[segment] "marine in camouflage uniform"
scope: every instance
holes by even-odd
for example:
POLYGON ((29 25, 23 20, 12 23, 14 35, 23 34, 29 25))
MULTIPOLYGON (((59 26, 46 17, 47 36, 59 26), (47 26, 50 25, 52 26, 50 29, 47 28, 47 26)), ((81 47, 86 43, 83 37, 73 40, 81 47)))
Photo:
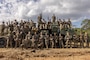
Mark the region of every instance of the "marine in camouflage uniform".
POLYGON ((8 32, 9 29, 9 25, 7 21, 6 23, 6 34, 8 34, 9 30, 8 32))
POLYGON ((11 25, 9 22, 9 31, 13 32, 14 28, 13 23, 13 21, 11 21, 11 25))
POLYGON ((48 29, 48 25, 49 24, 45 23, 45 29, 48 29))
POLYGON ((39 28, 42 29, 43 29, 43 23, 42 25, 41 23, 39 28))
POLYGON ((25 36, 27 37, 23 40, 21 45, 20 45, 22 49, 25 48, 27 49, 28 47, 28 36, 25 36))
POLYGON ((53 48, 54 48, 54 39, 51 33, 50 36, 50 47, 53 48))
MULTIPOLYGON (((70 36, 68 31, 65 37, 66 43, 66 48, 70 47, 68 46, 70 41, 70 36)), ((71 45, 71 44, 70 43, 70 45, 71 45)))
POLYGON ((63 25, 61 19, 59 19, 59 23, 60 31, 63 29, 63 25))
POLYGON ((48 50, 49 40, 49 36, 46 32, 45 37, 45 45, 48 50))
POLYGON ((66 29, 67 28, 67 24, 64 18, 62 24, 63 22, 63 29, 66 29))
POLYGON ((19 36, 20 40, 20 43, 22 43, 22 42, 25 38, 26 35, 24 31, 20 31, 20 38, 19 36))
POLYGON ((33 35, 31 40, 32 44, 31 42, 31 48, 35 48, 35 39, 33 35))
POLYGON ((13 40, 13 33, 10 32, 7 37, 7 43, 6 47, 8 48, 10 44, 11 49, 13 46, 12 44, 13 40))
POLYGON ((8 32, 7 39, 6 44, 7 42, 6 47, 7 49, 9 46, 10 39, 9 41, 10 32, 9 34, 8 32))
POLYGON ((78 38, 76 34, 73 35, 74 47, 77 47, 78 45, 78 38))
POLYGON ((27 35, 28 36, 28 40, 30 44, 29 45, 31 48, 31 43, 32 35, 30 31, 29 31, 27 35))
POLYGON ((80 33, 80 37, 79 35, 80 43, 80 47, 83 48, 84 46, 84 37, 81 31, 80 33))
POLYGON ((25 38, 24 40, 23 38, 21 45, 19 46, 23 49, 24 48, 28 49, 26 48, 31 47, 30 43, 31 45, 30 41, 31 43, 30 38, 30 32, 28 32, 28 33, 25 38))
POLYGON ((5 22, 2 22, 1 29, 1 35, 4 35, 5 26, 5 22))
POLYGON ((20 35, 18 30, 14 36, 15 46, 16 49, 19 45, 20 47, 21 42, 20 44, 20 38, 19 37, 20 35))
POLYGON ((59 47, 62 48, 63 47, 64 49, 63 38, 61 35, 61 34, 59 34, 59 47))
POLYGON ((37 32, 34 33, 35 43, 35 48, 38 49, 38 43, 39 37, 37 33, 37 32))
POLYGON ((38 29, 42 29, 42 24, 41 26, 42 21, 41 18, 42 20, 42 15, 41 13, 38 17, 38 29))
POLYGON ((89 47, 89 37, 87 32, 85 32, 84 37, 84 38, 86 45, 85 47, 89 47))
POLYGON ((54 44, 55 48, 57 48, 58 40, 58 35, 57 37, 56 33, 54 33, 54 44))
POLYGON ((72 24, 70 20, 70 17, 67 22, 68 24, 67 28, 68 27, 70 29, 72 24))
POLYGON ((54 13, 52 17, 52 22, 55 22, 56 21, 56 17, 54 13))
POLYGON ((38 48, 39 46, 42 50, 44 46, 44 37, 41 31, 40 36, 38 44, 38 48))

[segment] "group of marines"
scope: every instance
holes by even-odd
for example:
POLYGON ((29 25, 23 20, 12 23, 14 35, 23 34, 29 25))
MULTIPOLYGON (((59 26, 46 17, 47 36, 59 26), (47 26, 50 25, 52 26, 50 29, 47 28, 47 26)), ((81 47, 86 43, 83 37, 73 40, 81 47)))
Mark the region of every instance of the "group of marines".
POLYGON ((68 47, 66 48, 71 47, 72 47, 73 41, 74 43, 74 47, 78 47, 78 42, 80 42, 80 47, 84 47, 84 43, 85 41, 86 45, 85 47, 89 47, 89 37, 87 32, 83 33, 81 31, 79 35, 76 35, 78 34, 70 35, 70 34, 67 30, 67 32, 65 36, 61 36, 63 35, 60 33, 58 33, 58 34, 54 32, 54 33, 49 34, 47 33, 43 34, 43 32, 36 32, 39 31, 41 29, 51 29, 51 24, 56 23, 59 25, 60 32, 62 29, 68 28, 67 29, 71 28, 71 23, 70 19, 66 22, 64 19, 63 21, 60 19, 56 21, 55 22, 56 18, 54 14, 52 17, 52 22, 50 21, 47 22, 43 19, 42 21, 42 16, 40 16, 42 15, 38 16, 38 24, 37 28, 36 25, 32 20, 30 21, 25 21, 21 20, 21 22, 19 22, 16 20, 9 22, 5 23, 4 21, 1 26, 2 26, 1 30, 1 34, 2 36, 6 34, 7 34, 7 42, 6 46, 7 48, 10 47, 15 47, 15 48, 19 47, 23 47, 28 48, 28 47, 33 48, 37 48, 35 49, 42 48, 61 48, 68 47))

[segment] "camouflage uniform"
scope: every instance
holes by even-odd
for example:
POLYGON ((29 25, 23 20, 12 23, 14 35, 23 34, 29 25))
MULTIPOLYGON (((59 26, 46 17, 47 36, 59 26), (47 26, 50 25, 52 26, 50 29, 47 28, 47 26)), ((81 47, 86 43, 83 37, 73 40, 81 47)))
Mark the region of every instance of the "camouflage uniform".
POLYGON ((23 48, 21 49, 25 48, 28 49, 26 48, 31 47, 31 41, 30 32, 29 31, 25 38, 24 40, 23 38, 21 45, 19 45, 23 48))
POLYGON ((38 44, 38 48, 39 46, 42 50, 44 46, 44 36, 41 34, 43 33, 41 33, 38 44))
POLYGON ((4 35, 5 25, 4 21, 3 23, 2 21, 1 33, 1 35, 4 35))
POLYGON ((57 48, 58 40, 58 35, 57 37, 56 33, 54 33, 54 44, 55 48, 57 48))
POLYGON ((22 49, 25 48, 27 48, 27 44, 28 46, 27 41, 27 36, 22 42, 22 44, 20 45, 22 49))
POLYGON ((14 32, 19 31, 20 31, 20 30, 19 26, 15 25, 17 26, 14 26, 14 30, 12 31, 16 31, 14 32))
POLYGON ((50 47, 53 48, 54 48, 54 39, 51 33, 50 36, 50 47))
POLYGON ((55 14, 53 14, 52 18, 52 22, 55 22, 56 18, 55 14))
POLYGON ((8 32, 9 26, 7 21, 6 26, 6 34, 8 34, 9 30, 8 32))
POLYGON ((8 35, 7 40, 7 46, 6 47, 8 48, 10 44, 11 49, 13 46, 12 44, 13 40, 13 33, 10 32, 8 35))
POLYGON ((19 32, 16 32, 16 35, 14 35, 15 47, 16 49, 19 45, 20 47, 20 42, 19 35, 20 37, 19 32))
POLYGON ((45 26, 45 29, 48 29, 48 24, 46 22, 45 26))
POLYGON ((9 23, 9 29, 12 33, 14 29, 13 22, 13 20, 10 25, 9 23))
POLYGON ((68 22, 68 28, 71 28, 71 22, 69 18, 67 24, 68 22))
POLYGON ((42 29, 43 29, 43 23, 42 25, 41 23, 39 28, 42 29))
POLYGON ((59 22, 60 28, 60 32, 62 30, 63 26, 61 19, 58 20, 60 20, 59 22))
MULTIPOLYGON (((34 42, 31 40, 30 33, 28 33, 25 38, 22 42, 24 48, 25 46, 26 50, 28 47, 31 47, 31 44, 34 42)), ((32 47, 33 47, 34 46, 32 46, 32 47)))
POLYGON ((20 28, 23 27, 24 27, 24 23, 22 19, 20 23, 20 28))
MULTIPOLYGON (((68 45, 70 41, 70 36, 68 32, 67 31, 67 35, 65 36, 66 44, 67 49, 68 47, 68 45)), ((71 48, 71 44, 70 42, 70 46, 71 48)))
POLYGON ((59 34, 59 46, 60 48, 64 47, 63 40, 63 36, 62 38, 61 34, 59 34))
POLYGON ((74 47, 77 47, 78 45, 78 38, 76 34, 73 35, 74 47))
POLYGON ((26 35, 24 31, 20 31, 20 35, 19 39, 20 37, 19 41, 20 39, 20 44, 21 44, 23 40, 24 40, 26 35))
POLYGON ((85 32, 84 36, 85 44, 86 42, 86 47, 89 47, 89 37, 87 33, 88 32, 85 32))
POLYGON ((31 43, 31 48, 35 48, 35 40, 34 36, 32 36, 31 43))
POLYGON ((46 32, 45 37, 45 44, 46 48, 48 48, 49 42, 49 36, 46 32))
POLYGON ((29 43, 28 41, 29 47, 31 47, 31 41, 32 37, 31 32, 28 32, 27 37, 28 35, 28 39, 29 43))
POLYGON ((67 27, 65 19, 63 19, 63 29, 67 29, 65 28, 67 27))
POLYGON ((38 17, 38 28, 41 29, 42 29, 42 24, 41 26, 42 21, 41 18, 42 20, 42 15, 41 13, 38 17))
POLYGON ((7 41, 6 47, 8 48, 9 46, 9 42, 10 42, 9 38, 10 34, 8 32, 7 41))
POLYGON ((18 25, 18 24, 17 20, 14 20, 14 24, 17 25, 18 25))
POLYGON ((80 38, 79 36, 80 42, 80 47, 82 47, 83 49, 84 45, 84 39, 83 41, 84 37, 82 33, 80 33, 80 38))
POLYGON ((35 47, 37 50, 38 46, 38 43, 39 37, 37 33, 35 32, 34 36, 35 40, 35 47))

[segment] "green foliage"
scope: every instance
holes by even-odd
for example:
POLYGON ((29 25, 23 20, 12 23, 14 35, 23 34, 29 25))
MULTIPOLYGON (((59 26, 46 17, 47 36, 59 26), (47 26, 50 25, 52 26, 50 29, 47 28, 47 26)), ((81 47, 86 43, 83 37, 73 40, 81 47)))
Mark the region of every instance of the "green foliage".
POLYGON ((82 21, 81 26, 82 24, 82 29, 87 29, 85 30, 90 29, 90 19, 86 19, 82 21))
POLYGON ((81 24, 82 25, 82 29, 85 33, 85 30, 89 35, 90 37, 90 19, 87 19, 83 20, 81 24))

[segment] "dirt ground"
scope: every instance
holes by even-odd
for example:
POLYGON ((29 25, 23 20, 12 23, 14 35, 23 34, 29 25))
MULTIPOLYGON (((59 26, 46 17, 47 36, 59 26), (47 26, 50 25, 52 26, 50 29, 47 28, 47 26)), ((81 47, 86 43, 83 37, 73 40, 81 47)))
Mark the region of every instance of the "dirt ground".
POLYGON ((40 50, 26 49, 23 50, 18 48, 14 49, 16 48, 0 48, 0 60, 90 60, 90 48, 80 48, 82 49, 78 48, 71 48, 65 49, 67 48, 62 49, 58 48, 59 49, 46 49, 40 50))

